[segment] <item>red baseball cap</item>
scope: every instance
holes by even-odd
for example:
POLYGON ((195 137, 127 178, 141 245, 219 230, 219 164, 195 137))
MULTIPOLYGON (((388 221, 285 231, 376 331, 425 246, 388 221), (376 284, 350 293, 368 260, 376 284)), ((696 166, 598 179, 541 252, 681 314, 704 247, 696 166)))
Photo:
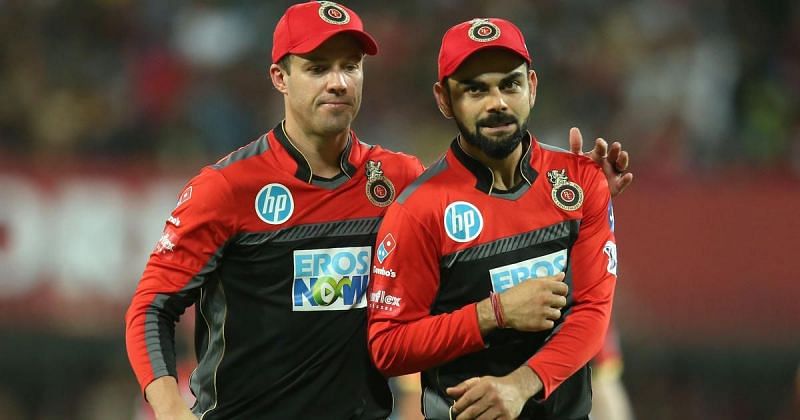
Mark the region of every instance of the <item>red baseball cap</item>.
POLYGON ((287 54, 303 54, 311 52, 331 37, 340 33, 350 33, 362 44, 363 50, 367 55, 375 55, 378 51, 377 43, 364 29, 360 17, 350 9, 337 3, 326 1, 311 1, 304 3, 296 4, 288 8, 277 24, 274 33, 273 40, 272 59, 275 64, 287 54))
POLYGON ((531 59, 523 36, 519 28, 507 20, 496 18, 477 18, 453 26, 444 34, 438 60, 438 73, 440 81, 453 74, 466 59, 477 51, 488 48, 504 48, 520 55, 530 65, 531 59))

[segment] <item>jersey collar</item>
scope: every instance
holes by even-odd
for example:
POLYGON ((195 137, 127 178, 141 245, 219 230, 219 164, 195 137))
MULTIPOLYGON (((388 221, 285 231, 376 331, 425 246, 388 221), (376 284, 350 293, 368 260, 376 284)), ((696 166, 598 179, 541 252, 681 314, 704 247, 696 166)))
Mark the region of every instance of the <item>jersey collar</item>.
MULTIPOLYGON (((302 181, 307 183, 316 184, 320 182, 327 183, 314 175, 307 160, 291 141, 285 131, 285 119, 275 127, 272 131, 276 139, 296 164, 295 177, 302 181)), ((340 167, 343 173, 348 179, 352 179, 356 173, 356 166, 354 162, 353 150, 354 134, 351 129, 345 147, 340 156, 340 167)))
POLYGON ((487 194, 503 198, 516 199, 528 190, 538 175, 538 172, 533 168, 531 163, 533 146, 534 141, 530 133, 526 133, 522 141, 522 146, 524 151, 520 159, 518 170, 520 171, 523 181, 518 185, 507 191, 493 188, 493 174, 490 168, 486 166, 478 160, 467 154, 460 146, 458 140, 458 136, 452 141, 450 149, 451 152, 462 166, 475 176, 476 180, 475 188, 487 194))

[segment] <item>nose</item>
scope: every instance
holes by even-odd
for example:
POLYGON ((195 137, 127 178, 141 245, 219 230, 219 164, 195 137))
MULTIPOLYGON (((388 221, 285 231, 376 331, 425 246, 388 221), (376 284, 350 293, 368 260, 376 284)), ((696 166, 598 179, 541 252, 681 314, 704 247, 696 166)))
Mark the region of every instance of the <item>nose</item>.
POLYGON ((489 94, 487 98, 487 111, 491 113, 492 112, 506 112, 508 109, 508 105, 505 96, 499 88, 495 87, 489 90, 489 94))
POLYGON ((328 73, 327 87, 328 93, 332 93, 338 96, 346 94, 347 88, 347 80, 345 75, 343 71, 335 70, 328 73))

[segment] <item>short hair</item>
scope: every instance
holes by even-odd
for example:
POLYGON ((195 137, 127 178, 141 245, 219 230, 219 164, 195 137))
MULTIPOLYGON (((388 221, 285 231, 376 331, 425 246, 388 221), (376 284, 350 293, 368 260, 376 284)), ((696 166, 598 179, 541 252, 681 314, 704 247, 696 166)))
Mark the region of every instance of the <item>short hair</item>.
POLYGON ((290 69, 291 54, 287 54, 279 60, 277 64, 287 75, 290 75, 290 69))

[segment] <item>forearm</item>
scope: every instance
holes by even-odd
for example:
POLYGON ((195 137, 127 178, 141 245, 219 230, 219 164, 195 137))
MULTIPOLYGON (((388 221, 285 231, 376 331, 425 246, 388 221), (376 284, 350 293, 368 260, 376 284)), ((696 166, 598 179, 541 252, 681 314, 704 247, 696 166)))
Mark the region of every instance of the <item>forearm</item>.
POLYGON ((482 349, 484 344, 479 327, 475 304, 471 304, 453 312, 434 316, 427 316, 407 322, 389 319, 381 319, 371 320, 369 327, 369 346, 376 367, 387 376, 397 376, 420 371, 446 362, 462 355, 482 349))
POLYGON ((189 410, 179 391, 176 379, 171 376, 162 376, 152 381, 145 389, 145 395, 147 400, 153 409, 157 418, 182 418, 179 416, 189 414, 189 410))

